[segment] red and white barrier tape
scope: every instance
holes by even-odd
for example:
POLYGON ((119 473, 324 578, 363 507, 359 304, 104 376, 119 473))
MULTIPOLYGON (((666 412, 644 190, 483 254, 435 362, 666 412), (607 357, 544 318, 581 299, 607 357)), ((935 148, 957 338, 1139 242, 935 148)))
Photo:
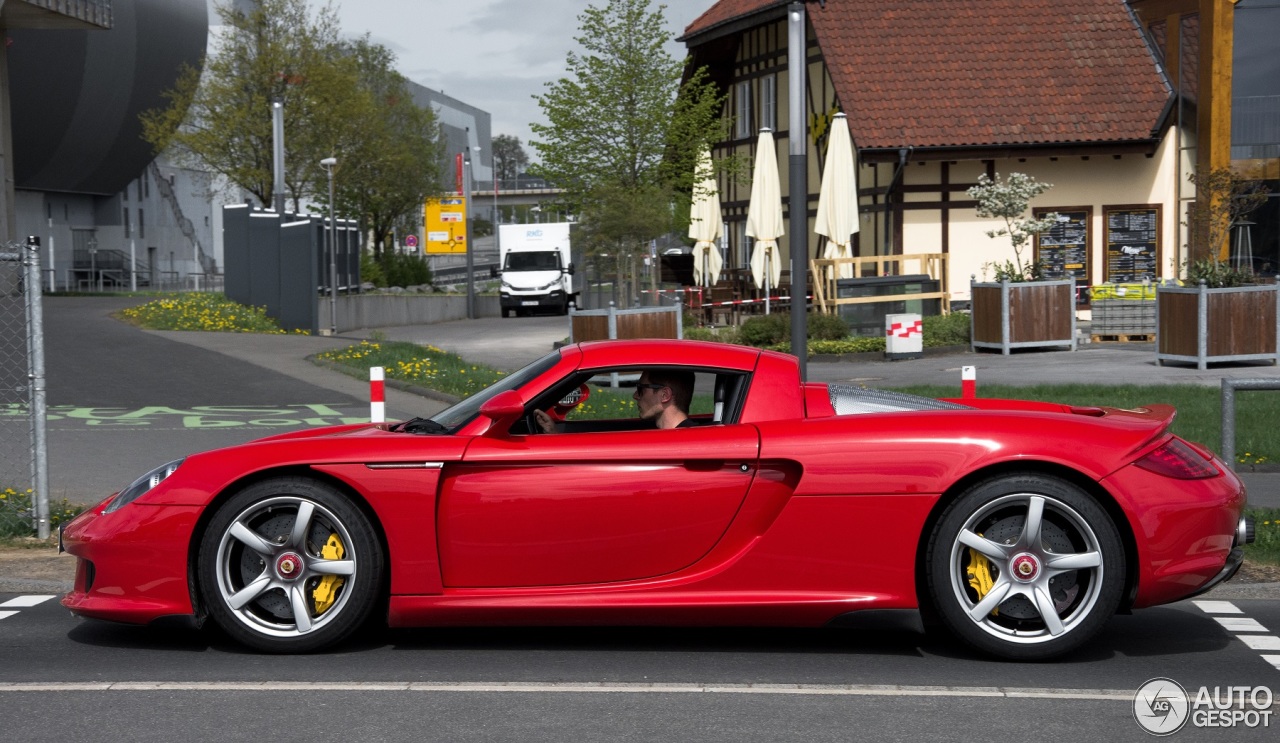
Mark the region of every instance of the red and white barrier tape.
POLYGON ((922 335, 922 320, 918 320, 910 324, 894 323, 886 329, 886 335, 901 338, 908 338, 913 335, 922 335))
POLYGON ((385 403, 384 367, 370 367, 370 421, 374 423, 381 423, 386 421, 385 403))

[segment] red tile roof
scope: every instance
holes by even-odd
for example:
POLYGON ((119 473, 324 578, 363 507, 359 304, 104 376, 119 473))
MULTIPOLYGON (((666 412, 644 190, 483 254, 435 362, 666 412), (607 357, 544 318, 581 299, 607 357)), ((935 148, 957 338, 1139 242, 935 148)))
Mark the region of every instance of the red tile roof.
MULTIPOLYGON (((1170 95, 1152 53, 1122 0, 826 0, 825 5, 806 3, 809 17, 858 148, 949 147, 1130 141, 1151 139, 1170 95)), ((781 3, 766 0, 721 0, 686 28, 686 39, 781 3)))

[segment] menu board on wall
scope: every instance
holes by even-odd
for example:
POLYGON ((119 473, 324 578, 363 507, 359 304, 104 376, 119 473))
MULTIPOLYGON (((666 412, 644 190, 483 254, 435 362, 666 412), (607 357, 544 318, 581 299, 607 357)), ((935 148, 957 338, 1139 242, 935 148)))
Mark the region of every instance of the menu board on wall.
POLYGON ((1139 205, 1135 206, 1114 206, 1104 207, 1105 234, 1106 249, 1105 280, 1111 283, 1125 283, 1158 280, 1160 257, 1160 232, 1161 214, 1159 205, 1139 205))
POLYGON ((1090 285, 1090 247, 1089 234, 1092 210, 1086 206, 1054 209, 1036 209, 1033 213, 1038 220, 1048 213, 1056 213, 1059 219, 1052 228, 1037 235, 1035 242, 1035 259, 1041 266, 1044 279, 1059 280, 1075 278, 1078 288, 1090 285))

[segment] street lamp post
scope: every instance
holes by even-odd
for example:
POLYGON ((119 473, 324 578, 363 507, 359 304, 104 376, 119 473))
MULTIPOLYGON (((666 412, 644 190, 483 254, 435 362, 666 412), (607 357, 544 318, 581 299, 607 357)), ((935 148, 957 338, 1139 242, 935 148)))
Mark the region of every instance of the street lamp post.
POLYGON ((466 277, 467 294, 466 299, 467 319, 476 319, 475 303, 474 268, 474 239, 472 225, 471 180, 471 150, 469 146, 464 154, 463 188, 464 210, 464 222, 466 233, 466 277))
POLYGON ((96 261, 97 243, 96 238, 92 236, 88 238, 87 245, 91 260, 91 287, 97 287, 97 291, 101 291, 97 277, 96 261))
POLYGON ((328 177, 329 199, 328 251, 329 257, 330 301, 330 335, 336 335, 336 304, 337 284, 336 245, 335 241, 336 231, 336 221, 334 205, 334 170, 338 160, 334 157, 329 157, 321 160, 320 164, 325 167, 328 177))

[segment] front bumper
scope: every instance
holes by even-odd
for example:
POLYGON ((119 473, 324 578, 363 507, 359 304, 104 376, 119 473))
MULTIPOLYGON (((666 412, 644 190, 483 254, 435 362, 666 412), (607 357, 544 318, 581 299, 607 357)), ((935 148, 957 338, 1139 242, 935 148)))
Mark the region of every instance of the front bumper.
POLYGON ((164 616, 194 614, 188 572, 189 540, 202 508, 197 506, 155 506, 132 504, 110 514, 102 514, 103 504, 85 512, 59 530, 59 547, 78 559, 74 587, 60 602, 75 615, 143 625, 164 616))
POLYGON ((535 308, 560 308, 566 303, 566 294, 562 291, 554 291, 549 293, 523 294, 505 291, 500 293, 500 307, 504 309, 535 308))

